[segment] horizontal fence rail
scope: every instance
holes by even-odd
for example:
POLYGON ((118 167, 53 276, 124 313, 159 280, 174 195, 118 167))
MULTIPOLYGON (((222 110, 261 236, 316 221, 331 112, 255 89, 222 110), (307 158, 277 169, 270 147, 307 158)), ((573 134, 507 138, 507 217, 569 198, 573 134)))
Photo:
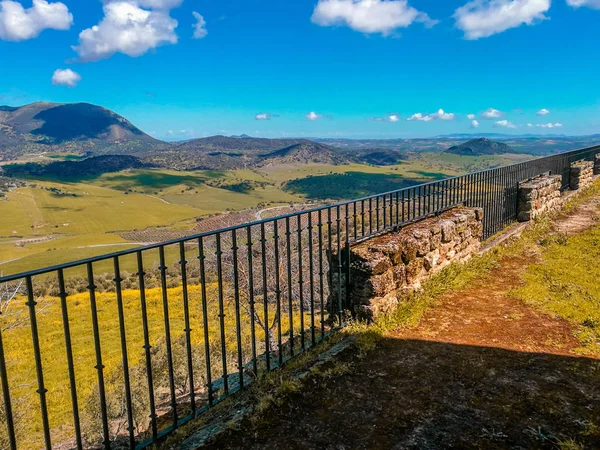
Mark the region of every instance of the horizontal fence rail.
POLYGON ((492 236, 517 219, 518 183, 547 172, 563 175, 563 189, 568 187, 571 162, 593 159, 600 146, 560 154, 447 179, 161 243, 0 278, 0 447, 12 450, 34 448, 144 448, 246 386, 261 373, 271 371, 320 342, 343 323, 350 305, 344 298, 348 290, 339 285, 331 289, 333 273, 350 275, 349 251, 351 244, 462 204, 485 209, 484 237, 492 236))

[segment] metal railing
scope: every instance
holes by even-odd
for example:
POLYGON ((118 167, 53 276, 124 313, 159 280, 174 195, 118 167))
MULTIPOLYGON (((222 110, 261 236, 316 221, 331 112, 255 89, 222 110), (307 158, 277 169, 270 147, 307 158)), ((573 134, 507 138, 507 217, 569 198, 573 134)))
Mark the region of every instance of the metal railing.
POLYGON ((247 385, 260 374, 272 370, 321 341, 344 322, 344 310, 351 307, 343 297, 342 285, 332 288, 332 273, 345 271, 347 283, 351 274, 347 256, 351 244, 461 204, 485 208, 484 237, 489 237, 517 219, 517 183, 546 172, 563 175, 563 188, 569 187, 569 167, 574 161, 593 158, 600 150, 598 146, 445 179, 351 201, 344 202, 170 241, 0 278, 0 376, 3 401, 0 405, 0 448, 52 448, 52 444, 77 448, 144 448, 247 385))

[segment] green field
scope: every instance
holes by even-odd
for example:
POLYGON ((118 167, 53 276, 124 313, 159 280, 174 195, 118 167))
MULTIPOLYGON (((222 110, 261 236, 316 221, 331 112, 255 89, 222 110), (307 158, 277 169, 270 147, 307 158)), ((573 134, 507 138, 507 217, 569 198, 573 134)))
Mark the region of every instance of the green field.
MULTIPOLYGON (((83 181, 63 180, 29 180, 29 187, 13 189, 0 202, 0 272, 5 275, 135 247, 141 243, 127 241, 118 235, 129 231, 159 228, 171 230, 191 230, 197 220, 230 211, 265 208, 310 200, 345 199, 369 195, 400 188, 412 183, 424 182, 491 166, 523 160, 523 156, 469 157, 436 153, 423 153, 417 158, 392 166, 303 164, 275 166, 252 170, 215 171, 129 170, 117 173, 109 173, 83 181)), ((59 158, 71 158, 68 154, 59 158)))

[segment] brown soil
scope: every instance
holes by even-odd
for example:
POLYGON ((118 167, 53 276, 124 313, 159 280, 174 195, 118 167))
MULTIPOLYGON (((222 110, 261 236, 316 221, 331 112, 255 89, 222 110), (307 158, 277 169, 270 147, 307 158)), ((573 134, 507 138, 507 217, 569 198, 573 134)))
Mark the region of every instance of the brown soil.
MULTIPOLYGON (((209 444, 208 448, 279 449, 426 449, 455 448, 459 449, 600 448, 600 359, 579 357, 573 351, 578 345, 570 324, 563 320, 545 315, 508 296, 507 292, 520 282, 520 274, 535 255, 524 255, 518 258, 506 259, 485 278, 466 289, 446 295, 439 304, 425 313, 417 327, 393 331, 366 358, 346 353, 341 361, 351 363, 351 373, 332 379, 314 378, 282 406, 269 410, 258 424, 246 419, 239 429, 226 432, 209 444), (574 441, 582 447, 564 447, 574 441)), ((560 219, 555 223, 558 233, 579 232, 595 224, 596 199, 573 211, 569 219, 560 219)))

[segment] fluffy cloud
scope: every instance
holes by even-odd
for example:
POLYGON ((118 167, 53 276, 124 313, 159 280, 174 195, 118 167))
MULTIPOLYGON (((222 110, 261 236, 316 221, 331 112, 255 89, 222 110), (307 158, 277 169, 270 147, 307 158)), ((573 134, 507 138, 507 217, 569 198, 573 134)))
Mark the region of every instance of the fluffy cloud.
POLYGON ((80 75, 70 69, 59 69, 54 72, 52 79, 52 84, 57 86, 61 86, 74 87, 78 84, 81 79, 80 75))
POLYGON ((493 119, 498 118, 502 116, 502 114, 500 111, 493 108, 488 109, 482 113, 482 117, 486 119, 493 119))
POLYGON ((600 9, 600 0, 567 0, 567 4, 570 6, 578 8, 584 6, 589 7, 595 9, 600 9))
POLYGON ((73 17, 65 4, 58 2, 50 3, 45 0, 33 0, 33 4, 31 8, 25 9, 19 2, 8 0, 0 1, 0 39, 10 41, 21 41, 37 37, 44 29, 64 30, 68 30, 71 26, 73 22, 73 17))
POLYGON ((399 115, 395 114, 391 114, 391 115, 387 117, 387 121, 390 122, 399 122, 401 119, 399 115))
MULTIPOLYGON (((134 57, 140 56, 161 45, 177 43, 178 39, 174 31, 178 24, 169 14, 167 9, 150 10, 142 9, 137 2, 119 1, 112 1, 104 5, 104 19, 97 25, 82 31, 79 36, 79 45, 73 47, 83 62, 96 61, 107 58, 118 52, 134 57)), ((171 4, 174 2, 161 2, 155 1, 146 3, 167 4, 171 4)))
POLYGON ((455 11, 454 17, 456 21, 456 26, 465 32, 465 38, 473 40, 490 36, 525 24, 530 25, 548 18, 544 15, 550 8, 552 0, 473 0, 455 11))
POLYGON ((271 118, 271 114, 269 113, 258 113, 260 114, 256 114, 255 119, 258 120, 270 120, 271 118))
POLYGON ((311 112, 306 115, 306 118, 311 121, 315 121, 323 118, 323 116, 318 114, 314 112, 311 112))
POLYGON ((477 120, 473 119, 471 123, 471 128, 478 128, 480 124, 479 123, 477 120))
POLYGON ((467 117, 469 120, 472 120, 476 119, 476 115, 474 114, 468 114, 467 117))
POLYGON ((548 123, 546 124, 537 124, 536 127, 543 128, 562 128, 564 124, 560 123, 548 123))
POLYGON ((431 20, 427 14, 420 12, 409 5, 407 0, 319 0, 311 18, 312 22, 321 26, 329 26, 344 25, 356 31, 367 33, 380 33, 384 35, 389 35, 399 28, 405 28, 416 22, 421 22, 429 26, 435 25, 436 21, 431 20))
POLYGON ((197 12, 192 13, 196 20, 197 21, 194 25, 194 31, 195 29, 193 36, 194 39, 200 39, 205 37, 208 33, 205 27, 206 26, 206 22, 202 15, 197 12))
POLYGON ((538 116, 544 116, 550 113, 550 111, 544 108, 542 109, 535 114, 538 116))
POLYGON ((507 120, 500 120, 502 121, 497 121, 495 122, 495 126, 505 128, 509 128, 513 129, 516 128, 516 125, 515 125, 511 122, 507 120))
POLYGON ((413 115, 406 120, 411 121, 422 121, 427 122, 435 120, 455 120, 455 114, 451 113, 445 113, 443 109, 439 109, 436 113, 425 115, 421 113, 417 113, 413 115))
MULTIPOLYGON (((170 10, 179 6, 182 4, 183 0, 138 0, 138 4, 142 7, 147 8, 157 9, 170 10)), ((104 2, 108 4, 111 0, 107 1, 104 2)))

